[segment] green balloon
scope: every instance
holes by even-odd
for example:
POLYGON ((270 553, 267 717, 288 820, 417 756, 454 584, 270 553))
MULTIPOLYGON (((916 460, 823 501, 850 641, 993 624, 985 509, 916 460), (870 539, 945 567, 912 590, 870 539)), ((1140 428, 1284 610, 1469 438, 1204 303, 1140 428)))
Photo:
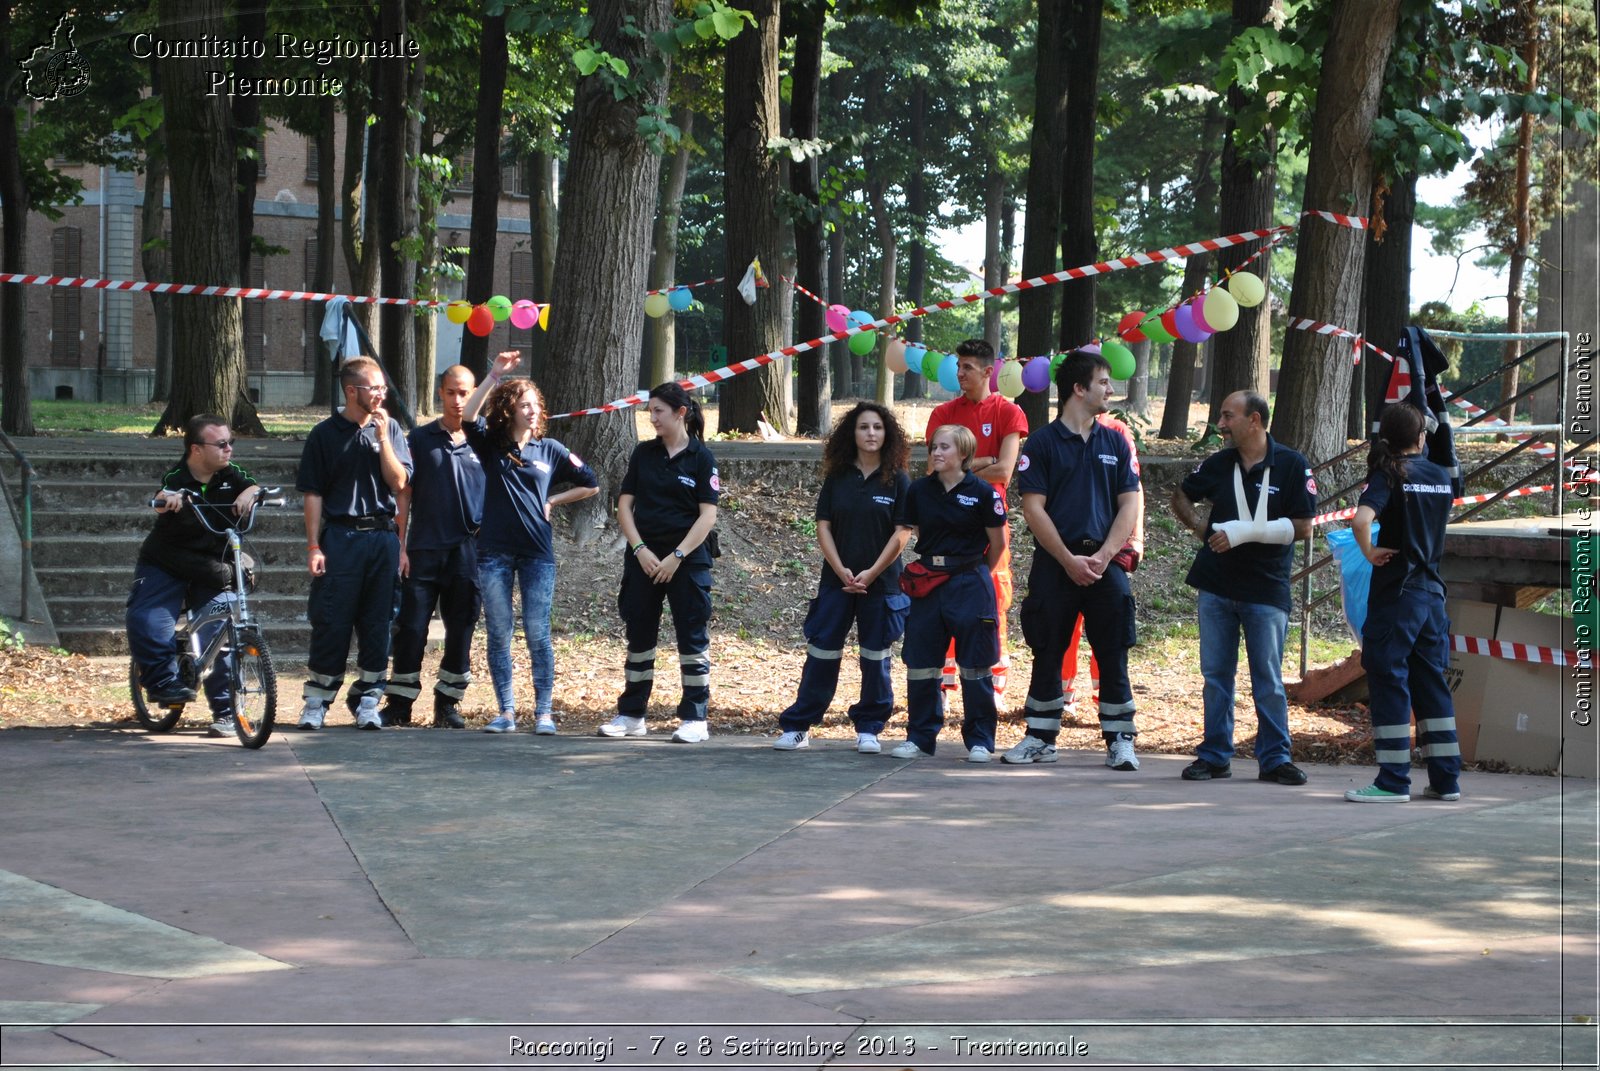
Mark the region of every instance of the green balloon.
POLYGON ((876 331, 865 331, 849 337, 848 346, 853 355, 864 356, 872 351, 876 344, 876 331))
POLYGON ((1123 344, 1113 341, 1107 341, 1102 344, 1102 355, 1110 365, 1110 374, 1113 379, 1123 381, 1131 379, 1136 370, 1136 358, 1132 351, 1123 344))
POLYGON ((1153 313, 1139 325, 1139 330, 1153 343, 1159 344, 1177 341, 1170 333, 1166 331, 1159 314, 1153 313))
POLYGON ((939 369, 945 355, 935 351, 928 351, 924 356, 922 363, 921 372, 925 378, 937 382, 939 369))
POLYGON ((494 321, 498 323, 506 320, 511 313, 513 305, 509 298, 503 295, 494 295, 486 302, 486 306, 489 310, 494 321))

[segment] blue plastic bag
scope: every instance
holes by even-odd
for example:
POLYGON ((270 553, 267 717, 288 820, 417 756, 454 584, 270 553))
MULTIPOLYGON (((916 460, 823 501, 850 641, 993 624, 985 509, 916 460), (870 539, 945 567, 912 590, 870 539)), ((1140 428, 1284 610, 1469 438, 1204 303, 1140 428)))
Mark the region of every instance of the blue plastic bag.
MULTIPOLYGON (((1325 537, 1339 564, 1342 602, 1345 619, 1355 641, 1359 646, 1366 615, 1373 567, 1362 552, 1352 529, 1337 529, 1326 532, 1325 537)), ((1374 541, 1381 526, 1374 521, 1371 530, 1374 541)))

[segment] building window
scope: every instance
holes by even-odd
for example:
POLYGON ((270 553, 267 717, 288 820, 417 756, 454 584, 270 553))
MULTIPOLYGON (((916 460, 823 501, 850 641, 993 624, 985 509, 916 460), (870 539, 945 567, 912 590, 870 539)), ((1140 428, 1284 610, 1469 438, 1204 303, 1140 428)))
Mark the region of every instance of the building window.
POLYGON ((529 196, 532 184, 528 157, 524 155, 519 156, 511 142, 507 141, 502 146, 502 193, 507 196, 522 198, 529 196))
MULTIPOLYGON (((533 298, 534 273, 533 254, 529 251, 513 250, 510 256, 510 297, 513 302, 520 300, 533 298)), ((513 342, 512 345, 527 345, 528 333, 512 327, 511 332, 512 339, 523 339, 523 342, 513 342)))
POLYGON ((320 176, 320 155, 317 137, 307 137, 306 145, 305 182, 316 183, 320 176))
MULTIPOLYGON (((53 364, 75 366, 81 365, 82 347, 81 333, 82 289, 70 287, 52 287, 51 292, 52 317, 51 334, 51 359, 53 364)), ((79 277, 82 269, 82 229, 68 226, 54 229, 52 233, 52 275, 79 277)))
MULTIPOLYGON (((244 347, 247 369, 253 371, 263 370, 265 362, 265 303, 262 299, 242 298, 244 347)), ((260 253, 253 253, 250 258, 248 278, 244 284, 248 287, 264 287, 264 258, 260 253)))
POLYGON ((473 170, 471 154, 464 154, 452 159, 452 173, 449 186, 450 192, 465 193, 471 193, 473 186, 473 170))

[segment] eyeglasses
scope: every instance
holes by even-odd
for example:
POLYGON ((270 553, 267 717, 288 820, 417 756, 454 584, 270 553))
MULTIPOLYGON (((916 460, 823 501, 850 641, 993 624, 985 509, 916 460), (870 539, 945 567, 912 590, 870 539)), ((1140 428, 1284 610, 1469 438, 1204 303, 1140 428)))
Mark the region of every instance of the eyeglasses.
POLYGON ((211 446, 220 450, 232 450, 234 446, 234 441, 230 440, 224 440, 217 442, 204 442, 203 445, 211 446))
POLYGON ((366 391, 373 394, 386 394, 388 388, 384 385, 369 386, 367 385, 354 385, 354 389, 360 391, 366 391))

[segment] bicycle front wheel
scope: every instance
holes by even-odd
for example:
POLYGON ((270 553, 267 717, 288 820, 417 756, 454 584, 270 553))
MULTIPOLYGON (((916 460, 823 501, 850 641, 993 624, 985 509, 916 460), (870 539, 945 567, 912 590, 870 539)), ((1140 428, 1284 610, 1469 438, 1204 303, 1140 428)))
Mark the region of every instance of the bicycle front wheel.
POLYGON ((130 694, 136 718, 143 727, 152 732, 164 733, 170 731, 177 723, 183 713, 183 705, 164 707, 152 705, 148 702, 140 682, 140 671, 137 662, 130 662, 130 694))
POLYGON ((277 702, 275 672, 265 637, 254 627, 238 631, 233 645, 232 706, 236 735, 245 747, 255 749, 264 745, 273 731, 277 702))

